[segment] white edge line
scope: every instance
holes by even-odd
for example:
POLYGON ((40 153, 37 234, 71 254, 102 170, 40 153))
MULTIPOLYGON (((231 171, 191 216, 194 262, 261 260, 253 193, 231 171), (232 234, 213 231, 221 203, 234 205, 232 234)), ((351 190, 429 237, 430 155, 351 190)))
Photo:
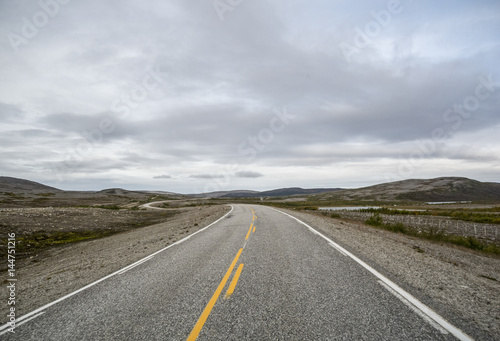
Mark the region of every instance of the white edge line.
POLYGON ((472 338, 459 329, 451 324, 438 314, 397 285, 367 264, 357 257, 348 251, 301 220, 289 214, 274 208, 270 207, 269 208, 281 213, 295 220, 301 224, 312 230, 332 245, 335 245, 337 249, 342 250, 347 255, 379 279, 389 287, 403 297, 423 313, 458 339, 462 341, 473 341, 472 338))
POLYGON ((119 273, 120 275, 125 273, 134 268, 154 258, 154 256, 150 256, 125 268, 119 273))
MULTIPOLYGON (((125 270, 131 267, 138 265, 146 259, 153 257, 158 254, 176 245, 180 244, 195 235, 203 231, 222 220, 232 212, 234 208, 231 204, 231 210, 223 216, 217 220, 203 228, 188 236, 160 250, 155 252, 132 264, 125 267, 106 276, 83 287, 54 301, 43 306, 27 314, 20 317, 16 320, 16 325, 20 322, 27 319, 60 302, 85 290, 120 273, 125 270)), ((9 322, 0 327, 0 330, 11 327, 10 326, 9 322)))
POLYGON ((408 301, 398 293, 388 286, 383 282, 380 280, 378 280, 378 283, 383 287, 391 294, 398 299, 409 308, 426 321, 433 327, 443 334, 449 334, 448 331, 443 328, 414 306, 408 301))
POLYGON ((342 251, 344 250, 339 249, 335 244, 329 243, 330 246, 334 248, 340 253, 345 256, 346 256, 348 255, 344 252, 342 251))

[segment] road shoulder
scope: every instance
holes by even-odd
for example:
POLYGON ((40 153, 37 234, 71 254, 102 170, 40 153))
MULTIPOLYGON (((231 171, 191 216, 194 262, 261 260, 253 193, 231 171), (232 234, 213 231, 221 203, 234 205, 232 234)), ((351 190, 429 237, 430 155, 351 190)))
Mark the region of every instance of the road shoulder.
MULTIPOLYGON (((38 262, 28 264, 19 269, 18 273, 16 310, 20 316, 57 299, 147 256, 199 230, 217 220, 230 210, 230 206, 205 206, 184 209, 166 222, 137 229, 98 239, 48 250, 38 262)), ((6 322, 5 313, 2 322, 6 322)))
POLYGON ((314 214, 289 210, 282 210, 300 219, 370 263, 401 284, 423 294, 446 315, 453 315, 471 326, 480 330, 485 339, 500 334, 500 282, 500 259, 462 249, 373 228, 361 223, 330 218, 314 214))

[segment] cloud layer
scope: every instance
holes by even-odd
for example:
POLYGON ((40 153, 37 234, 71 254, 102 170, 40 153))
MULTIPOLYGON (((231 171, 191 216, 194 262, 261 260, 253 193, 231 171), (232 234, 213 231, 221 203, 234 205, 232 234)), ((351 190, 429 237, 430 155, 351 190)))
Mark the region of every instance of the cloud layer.
POLYGON ((500 4, 496 1, 457 2, 407 1, 314 1, 245 1, 222 9, 210 1, 151 1, 147 3, 132 1, 84 2, 47 0, 39 2, 21 1, 0 3, 0 120, 0 173, 36 180, 65 189, 96 189, 114 187, 166 190, 186 193, 240 188, 260 190, 288 186, 319 187, 351 187, 407 178, 459 175, 486 181, 500 181, 500 147, 497 136, 500 125, 500 38, 500 4))

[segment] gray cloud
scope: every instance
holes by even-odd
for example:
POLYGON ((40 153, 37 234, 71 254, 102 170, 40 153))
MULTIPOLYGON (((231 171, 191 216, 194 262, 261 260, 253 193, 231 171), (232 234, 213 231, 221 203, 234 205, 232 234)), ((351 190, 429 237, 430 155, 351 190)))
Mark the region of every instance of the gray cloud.
POLYGON ((235 173, 237 177, 242 178, 256 178, 263 177, 264 175, 258 172, 250 171, 240 171, 235 173))
POLYGON ((190 175, 191 178, 200 179, 219 179, 224 178, 224 175, 216 174, 193 174, 195 175, 190 175))
POLYGON ((25 114, 23 110, 19 107, 15 105, 0 102, 0 118, 4 123, 7 122, 14 122, 18 120, 23 120, 21 119, 25 118, 25 114))
POLYGON ((177 180, 165 182, 181 191, 193 191, 192 186, 213 181, 223 188, 246 188, 245 178, 263 189, 276 187, 282 179, 272 174, 290 174, 290 182, 279 185, 324 186, 333 178, 354 184, 353 175, 367 168, 378 169, 370 181, 383 179, 385 173, 397 173, 398 166, 420 150, 423 143, 432 144, 434 151, 421 154, 426 166, 414 163, 411 177, 441 175, 439 165, 445 161, 456 166, 465 161, 468 173, 492 181, 499 173, 496 150, 500 150, 494 127, 500 127, 500 69, 498 65, 500 20, 500 3, 491 0, 436 5, 432 1, 402 2, 404 9, 348 62, 338 45, 344 42, 352 44, 357 29, 373 19, 369 12, 383 10, 387 4, 361 1, 319 3, 246 1, 220 20, 211 2, 153 1, 139 5, 134 1, 106 1, 68 2, 32 38, 26 39, 15 50, 9 37, 22 35, 23 17, 31 18, 41 8, 37 2, 1 2, 0 7, 0 70, 2 77, 0 84, 0 157, 6 160, 0 170, 14 176, 53 181, 57 178, 47 165, 65 165, 72 160, 78 166, 66 168, 59 187, 69 187, 89 175, 89 183, 104 183, 106 178, 155 189, 158 174, 168 174, 177 180), (289 125, 277 127, 273 110, 285 107, 295 117, 289 125), (492 76, 493 83, 477 92, 482 78, 492 76), (446 137, 433 141, 433 133, 440 129, 446 137), (457 150, 457 146, 470 146, 470 150, 457 150), (18 174, 8 164, 23 170, 18 174), (475 110, 459 111, 468 106, 475 110), (254 177, 246 171, 251 166, 254 177), (483 169, 493 169, 486 176, 483 169))
POLYGON ((155 176, 152 178, 157 179, 169 179, 173 178, 169 175, 158 175, 160 176, 155 176))

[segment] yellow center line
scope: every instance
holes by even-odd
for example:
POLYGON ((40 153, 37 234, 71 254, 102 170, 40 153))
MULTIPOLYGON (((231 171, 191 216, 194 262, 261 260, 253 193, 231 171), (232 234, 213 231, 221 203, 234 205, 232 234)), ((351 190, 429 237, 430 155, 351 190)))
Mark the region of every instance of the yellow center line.
POLYGON ((252 232, 254 233, 256 229, 255 225, 253 228, 253 231, 252 232))
POLYGON ((224 277, 220 283, 217 289, 202 313, 192 331, 186 341, 192 341, 196 340, 201 330, 218 298, 229 278, 243 250, 244 249, 240 249, 237 254, 230 266, 224 277))
POLYGON ((233 278, 227 291, 225 295, 225 298, 228 299, 233 293, 236 286, 241 273, 243 269, 244 264, 242 263, 241 263, 238 268, 233 278))
POLYGON ((245 239, 246 241, 249 237, 253 227, 253 223, 251 224, 245 239))
POLYGON ((254 220, 258 217, 254 215, 252 219, 252 221, 256 221, 254 220))

